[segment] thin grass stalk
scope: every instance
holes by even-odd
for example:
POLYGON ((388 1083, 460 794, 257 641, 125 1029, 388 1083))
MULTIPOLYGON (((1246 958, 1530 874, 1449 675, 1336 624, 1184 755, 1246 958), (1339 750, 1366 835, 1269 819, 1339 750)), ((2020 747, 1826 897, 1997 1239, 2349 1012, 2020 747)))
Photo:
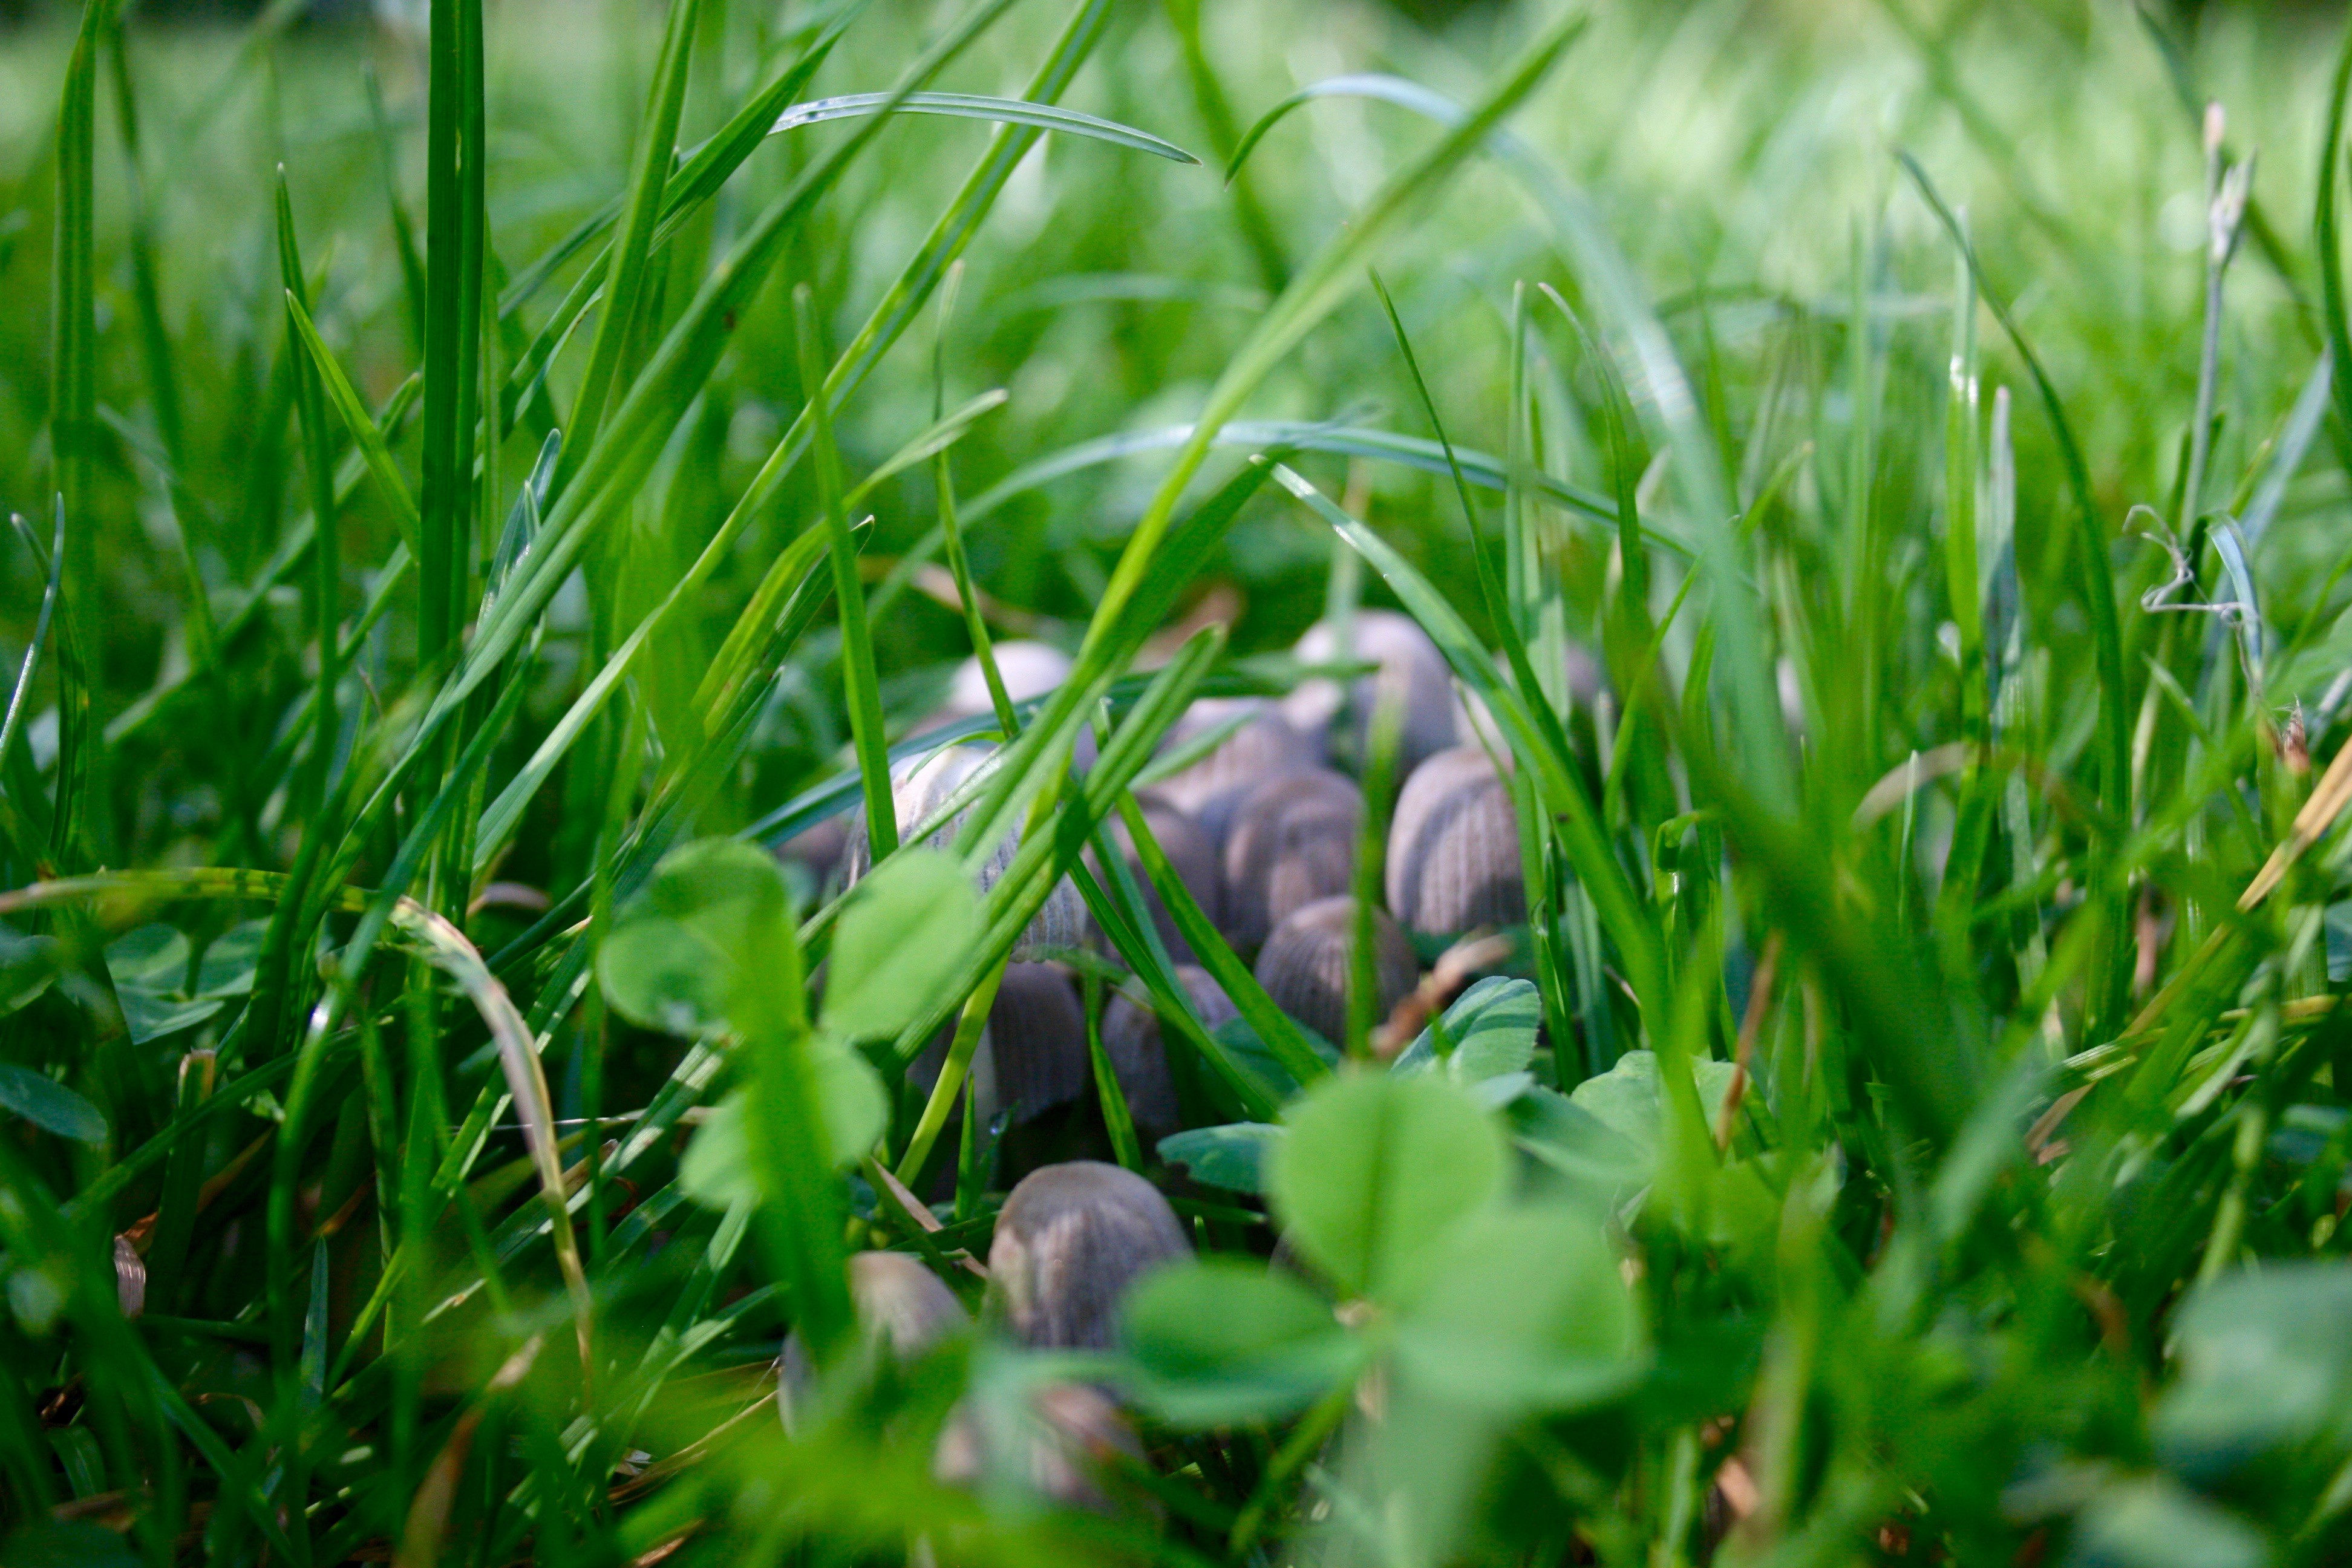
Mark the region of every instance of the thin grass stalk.
POLYGON ((804 282, 794 290, 793 303, 801 375, 813 419, 817 484, 830 542, 836 605, 842 637, 841 665, 853 742, 862 778, 874 865, 877 866, 896 850, 898 841, 874 654, 849 522, 843 502, 841 469, 824 383, 824 352, 811 289, 804 282))

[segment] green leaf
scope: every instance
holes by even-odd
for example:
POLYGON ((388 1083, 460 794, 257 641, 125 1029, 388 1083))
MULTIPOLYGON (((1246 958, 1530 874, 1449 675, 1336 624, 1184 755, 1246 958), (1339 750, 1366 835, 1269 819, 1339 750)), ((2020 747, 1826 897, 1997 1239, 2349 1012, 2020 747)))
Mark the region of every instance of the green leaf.
POLYGON ((0 1017, 24 1007, 46 992, 57 976, 61 961, 61 950, 56 939, 44 935, 26 935, 0 925, 0 1017))
POLYGON ((858 117, 881 111, 929 114, 983 120, 1084 137, 1190 165, 1201 161, 1182 148, 1134 128, 1070 110, 1019 100, 961 93, 925 91, 903 94, 861 93, 819 100, 790 107, 776 120, 774 133, 827 121, 858 117))
POLYGON ((1435 1244, 1421 1285, 1402 1306, 1396 1342, 1400 1369, 1438 1397, 1504 1411, 1563 1411, 1609 1399, 1625 1391, 1642 1372, 1643 1332, 1636 1306, 1594 1214, 1575 1206, 1550 1204, 1478 1214, 1435 1244))
POLYGON ((689 844, 663 858, 646 887, 621 910, 597 960, 599 976, 613 1007, 638 1025, 691 1037, 721 1030, 740 987, 765 978, 744 969, 752 934, 786 917, 787 888, 773 858, 754 847, 722 838, 689 844))
POLYGON ((143 1045, 178 1032, 208 1019, 222 1009, 226 1001, 216 998, 191 1001, 136 989, 119 989, 118 995, 128 1033, 134 1043, 143 1045))
POLYGON ((824 1028, 846 1040, 889 1037, 940 1002, 982 929, 980 897, 951 855, 929 848, 910 848, 895 855, 858 885, 845 900, 832 946, 823 1016, 824 1028))
POLYGON ((199 963, 194 994, 199 997, 240 995, 251 992, 257 965, 268 927, 268 920, 252 920, 234 926, 214 940, 199 963))
MULTIPOLYGON (((1663 1142, 1666 1113, 1664 1087, 1655 1053, 1639 1049, 1626 1052, 1608 1072, 1585 1080, 1571 1092, 1570 1100, 1637 1149, 1646 1164, 1654 1165, 1663 1142)), ((1732 1063, 1705 1058, 1692 1064, 1701 1103, 1710 1121, 1717 1114, 1736 1072, 1732 1063)))
POLYGON ((1362 1353, 1356 1341, 1339 1325, 1329 1305, 1296 1280, 1254 1262, 1215 1258, 1197 1264, 1158 1270, 1137 1287, 1122 1312, 1121 1339, 1138 1373, 1130 1388, 1139 1401, 1170 1424, 1200 1427, 1277 1418, 1302 1409, 1354 1372, 1362 1353))
POLYGON ((1539 1087, 1518 1097, 1507 1110, 1518 1146, 1568 1182, 1571 1190, 1596 1202, 1607 1202, 1648 1180, 1654 1166, 1654 1150, 1637 1143, 1570 1098, 1539 1087))
POLYGON ((108 971, 117 987, 159 993, 178 993, 187 974, 192 948, 185 935, 170 925, 152 923, 136 928, 107 945, 106 952, 108 971))
POLYGON ((1157 1146, 1160 1157, 1170 1163, 1182 1165, 1189 1179, 1197 1184, 1230 1191, 1255 1194, 1264 1191, 1266 1153, 1285 1137, 1285 1128, 1263 1123, 1243 1122, 1185 1131, 1160 1140, 1157 1146))
POLYGON ((1276 1148, 1270 1182, 1276 1206, 1302 1252, 1347 1294, 1388 1294, 1402 1285, 1444 1231, 1498 1196, 1505 1178, 1505 1149, 1492 1119, 1459 1089, 1428 1074, 1406 1079, 1349 1072, 1325 1079, 1299 1101, 1287 1118, 1289 1135, 1276 1148))
POLYGON ((108 1122, 96 1108, 80 1095, 44 1075, 13 1064, 0 1063, 0 1107, 14 1112, 53 1134, 90 1144, 102 1144, 109 1135, 108 1122))
POLYGON ((2180 1377, 2158 1406, 2152 1427, 2158 1452, 2172 1466, 2196 1477, 2225 1471, 2288 1446, 2323 1439, 2337 1449, 2352 1444, 2352 1265, 2281 1262, 2253 1272, 2226 1276, 2199 1289, 2185 1301, 2172 1321, 2180 1377))
POLYGON ((2262 1536, 2249 1524, 2162 1477, 2147 1477, 2108 1488, 2085 1510, 2077 1523, 2071 1563, 2081 1568, 2262 1568, 2274 1560, 2262 1536))
MULTIPOLYGON (((1246 1017, 1238 1016, 1220 1022, 1210 1033, 1235 1065, 1261 1080, 1279 1101, 1295 1095, 1302 1086, 1299 1079, 1287 1068, 1246 1017)), ((1339 1053, 1336 1047, 1303 1025, 1296 1025, 1296 1033, 1328 1067, 1339 1064, 1339 1053)))
MULTIPOLYGON (((1452 1044, 1452 1054, 1443 1059, 1443 1068, 1455 1082, 1465 1086, 1524 1072, 1534 1058, 1542 1014, 1539 995, 1533 983, 1521 979, 1491 975, 1474 984, 1446 1010, 1442 1020, 1444 1032, 1452 1044)), ((1440 1066, 1433 1029, 1426 1028, 1392 1064, 1391 1073, 1409 1077, 1440 1066)))

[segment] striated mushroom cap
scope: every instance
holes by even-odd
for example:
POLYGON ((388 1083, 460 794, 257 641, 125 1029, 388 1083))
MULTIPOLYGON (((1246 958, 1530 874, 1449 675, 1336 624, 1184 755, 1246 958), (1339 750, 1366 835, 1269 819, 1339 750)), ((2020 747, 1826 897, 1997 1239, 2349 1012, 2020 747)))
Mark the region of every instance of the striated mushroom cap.
POLYGON ((1193 816, 1213 839, 1222 842, 1233 814, 1244 795, 1268 778, 1319 765, 1324 758, 1319 738, 1301 732, 1272 704, 1257 699, 1202 699, 1192 703, 1171 731, 1161 750, 1171 750, 1244 711, 1255 715, 1208 754, 1154 785, 1155 792, 1193 816))
POLYGON ((1236 810, 1223 847, 1226 892, 1225 933, 1236 947, 1247 952, 1265 942, 1274 927, 1300 907, 1349 890, 1362 821, 1363 797, 1354 783, 1328 769, 1318 769, 1269 779, 1249 793, 1236 810))
POLYGON ((1136 1507, 1149 1518, 1160 1515, 1156 1500, 1118 1499, 1103 1480, 1122 1468, 1145 1463, 1146 1453, 1131 1424, 1107 1394, 1087 1384, 1055 1381, 1034 1389, 1025 1405, 998 1418, 1010 1431, 1000 1430, 970 1403, 959 1407, 940 1432, 934 1456, 934 1476, 944 1483, 970 1487, 990 1472, 1016 1467, 1013 1477, 1036 1495, 1064 1506, 1111 1516, 1136 1507))
MULTIPOLYGON (((1377 673, 1359 678, 1344 701, 1339 682, 1321 678, 1301 683, 1283 702, 1283 711, 1300 730, 1320 733, 1339 718, 1343 705, 1352 710, 1352 754, 1360 758, 1368 753, 1371 720, 1379 703, 1391 700, 1402 705, 1398 762, 1399 772, 1409 772, 1430 754, 1456 743, 1455 703, 1449 668, 1433 643, 1410 616, 1390 609, 1359 609, 1349 619, 1348 657, 1381 666, 1377 673)), ((1306 663, 1328 663, 1343 658, 1338 629, 1329 622, 1318 621, 1302 636, 1294 651, 1306 663)))
MULTIPOLYGON (((917 1359, 936 1344, 971 1324, 970 1315, 950 1290, 920 1261, 906 1254, 882 1251, 855 1253, 848 1260, 849 1286, 860 1328, 868 1342, 900 1362, 917 1359)), ((796 1331, 785 1341, 780 1365, 778 1405, 787 1431, 793 1426, 795 1405, 807 1399, 814 1374, 803 1342, 796 1331)))
MULTIPOLYGON (((898 826, 902 837, 931 818, 966 782, 991 765, 998 753, 993 745, 961 744, 944 748, 901 774, 894 769, 893 799, 898 826)), ((1082 899, 1067 879, 1058 882, 1011 952, 1015 962, 1042 956, 1045 949, 1082 945, 1089 921, 1082 899)), ((862 809, 851 827, 845 862, 846 883, 855 884, 871 868, 871 846, 862 809)), ((1008 834, 978 878, 978 886, 985 892, 1009 867, 1020 844, 1018 832, 1008 834)), ((950 849, 965 816, 961 814, 938 826, 924 841, 935 848, 950 849)))
POLYGON ((1016 1184, 998 1215, 988 1265, 1013 1333, 1035 1349, 1109 1349, 1115 1342, 1116 1312, 1128 1288, 1150 1268, 1190 1253, 1186 1231, 1163 1195, 1144 1178, 1115 1165, 1084 1161, 1044 1166, 1016 1184))
MULTIPOLYGON (((1114 992, 1104 1012, 1103 1035, 1104 1047, 1138 1128, 1152 1142, 1181 1130, 1181 1117, 1164 1048, 1160 1018, 1152 1009, 1114 992)), ((1180 965, 1175 973, 1204 1026, 1213 1030, 1239 1013, 1206 971, 1193 965, 1180 965)))
POLYGON ((1520 841, 1509 792, 1486 751, 1473 745, 1440 752, 1416 769, 1401 791, 1391 823, 1385 868, 1388 906, 1409 931, 1449 935, 1476 927, 1513 924, 1527 918, 1520 841))
MULTIPOLYGON (((984 1126, 1008 1109, 1016 1126, 1086 1093, 1091 1081, 1083 1008, 1070 971, 1056 963, 1008 963, 969 1069, 980 1125, 984 1126)), ((936 1082, 951 1042, 955 1026, 950 1022, 915 1060, 910 1072, 927 1090, 936 1082)))
MULTIPOLYGON (((1291 914, 1270 935, 1255 968, 1256 979, 1283 1011, 1335 1045, 1343 1041, 1347 1021, 1349 960, 1356 909, 1353 899, 1342 895, 1311 903, 1291 914)), ((1419 973, 1415 954, 1403 931, 1385 910, 1372 910, 1374 979, 1379 1013, 1383 1017, 1412 990, 1419 973)))
MULTIPOLYGON (((1195 818, 1158 791, 1144 791, 1136 797, 1151 835, 1193 899, 1213 924, 1222 925, 1225 898, 1222 859, 1217 844, 1195 818)), ((1192 956, 1159 894, 1147 877, 1123 819, 1115 815, 1108 821, 1107 834, 1125 858, 1170 955, 1181 960, 1192 956)))

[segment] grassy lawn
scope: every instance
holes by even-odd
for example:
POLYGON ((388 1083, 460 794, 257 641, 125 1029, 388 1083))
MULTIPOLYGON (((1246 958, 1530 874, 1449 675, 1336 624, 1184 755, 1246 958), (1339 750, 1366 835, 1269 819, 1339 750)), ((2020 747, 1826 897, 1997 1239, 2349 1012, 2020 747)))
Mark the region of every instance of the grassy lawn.
POLYGON ((1237 0, 430 0, 190 19, 96 0, 0 23, 0 1564, 1371 1563, 2305 1565, 2352 1561, 2352 340, 2340 238, 2350 37, 2337 7, 2072 0, 1248 5, 1237 0))

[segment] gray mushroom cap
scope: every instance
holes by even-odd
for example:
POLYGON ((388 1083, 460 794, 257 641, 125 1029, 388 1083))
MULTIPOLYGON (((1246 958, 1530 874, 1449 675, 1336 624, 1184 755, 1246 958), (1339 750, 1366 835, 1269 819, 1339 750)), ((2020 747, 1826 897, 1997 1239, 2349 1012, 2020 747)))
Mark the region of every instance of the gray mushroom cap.
POLYGON ((1202 699, 1191 704, 1161 748, 1170 751, 1242 713, 1252 716, 1208 754, 1153 785, 1155 791, 1195 817, 1214 839, 1222 843, 1233 813, 1244 795, 1268 778, 1319 765, 1324 758, 1318 732, 1313 736, 1297 730, 1272 703, 1257 699, 1202 699))
POLYGON ((1190 1253, 1186 1232, 1165 1198, 1144 1178, 1118 1166, 1094 1162, 1074 1162, 1041 1167, 1014 1186, 997 1219, 989 1261, 993 1286, 1013 1334, 1034 1349, 1109 1349, 1115 1342, 1117 1310, 1127 1289, 1148 1270, 1190 1253))
MULTIPOLYGON (((1378 673, 1358 678, 1345 700, 1338 681, 1320 678, 1303 682, 1283 702, 1283 711, 1297 728, 1312 732, 1324 731, 1339 718, 1343 706, 1352 710, 1352 753, 1359 758, 1367 755, 1371 718, 1381 702, 1393 700, 1402 706, 1398 762, 1400 771, 1409 771, 1426 756, 1457 742, 1455 710, 1450 670, 1433 641, 1410 616, 1388 609, 1358 609, 1349 621, 1347 657, 1379 665, 1378 673)), ((1342 658, 1339 634, 1332 623, 1319 620, 1300 637, 1294 653, 1304 663, 1328 663, 1342 658)))
POLYGON ((1226 933, 1237 949, 1254 951, 1284 919, 1308 903, 1349 890, 1361 828, 1363 805, 1360 791, 1346 777, 1325 768, 1269 779, 1249 793, 1236 811, 1225 841, 1226 933))
MULTIPOLYGON (((848 1260, 849 1287, 860 1328, 867 1342, 900 1362, 912 1361, 971 1322, 969 1314, 950 1290, 920 1261, 906 1254, 882 1251, 855 1253, 848 1260)), ((793 1426, 795 1405, 805 1402, 814 1375, 802 1338, 796 1331, 787 1338, 782 1353, 778 1395, 780 1412, 788 1431, 793 1426)))
MULTIPOLYGON (((979 1125, 985 1126, 1008 1109, 1016 1125, 1085 1094, 1090 1083, 1090 1067, 1084 1013, 1071 972, 1058 963, 1009 963, 969 1068, 979 1125)), ((909 1071, 926 1090, 937 1082, 956 1027, 951 1020, 916 1059, 909 1071)))
MULTIPOLYGON (((1103 1479, 1122 1467, 1144 1463, 1145 1450, 1131 1424, 1112 1400, 1097 1388, 1082 1384, 1055 1381, 1035 1388, 1021 1406, 991 1412, 967 1403, 958 1407, 941 1431, 934 1455, 934 1477, 950 1485, 972 1486, 992 1472, 1056 1503, 1110 1516, 1126 1510, 1103 1479)), ((1125 1503, 1153 1518, 1160 1512, 1156 1501, 1128 1498, 1125 1503)))
MULTIPOLYGON (((1136 797, 1151 836, 1191 895, 1213 924, 1222 926, 1225 900, 1223 864, 1217 843, 1192 815, 1157 791, 1146 790, 1136 797)), ((1145 871, 1123 818, 1114 814, 1107 825, 1107 835, 1126 859, 1162 941, 1172 956, 1181 961, 1193 955, 1145 871)))
POLYGON ((1391 823, 1385 868, 1388 905, 1409 931, 1449 935, 1476 927, 1512 924, 1526 919, 1524 876, 1517 819, 1508 789, 1484 749, 1465 745, 1436 753, 1414 771, 1400 793, 1391 823))
MULTIPOLYGON (((1286 918, 1270 936, 1255 965, 1255 977, 1283 1011, 1335 1045, 1342 1042, 1347 1023, 1349 962, 1357 906, 1352 899, 1342 895, 1309 904, 1286 918)), ((1385 910, 1372 910, 1374 981, 1380 1016, 1384 1017, 1414 987, 1419 971, 1413 949, 1402 930, 1385 910)))
MULTIPOLYGON (((997 748, 981 744, 961 744, 944 748, 902 773, 894 770, 893 800, 898 826, 902 838, 934 817, 962 784, 995 763, 997 748)), ((1067 879, 1057 882, 1011 952, 1015 962, 1042 957, 1047 949, 1083 945, 1088 923, 1083 900, 1067 879)), ((855 884, 871 868, 872 851, 865 815, 861 809, 852 826, 845 861, 847 883, 855 884)), ((992 886, 1011 864, 1021 844, 1018 831, 1009 833, 976 878, 982 892, 992 886)), ((961 812, 929 834, 924 842, 941 850, 950 850, 967 814, 961 812)))
MULTIPOLYGON (((1102 1032, 1105 1049, 1137 1126, 1153 1142, 1181 1129, 1181 1116, 1165 1052, 1160 1020, 1154 1010, 1116 992, 1105 1008, 1102 1032)), ((1239 1013, 1208 973, 1194 965, 1179 965, 1175 973, 1202 1024, 1213 1030, 1239 1013)))

